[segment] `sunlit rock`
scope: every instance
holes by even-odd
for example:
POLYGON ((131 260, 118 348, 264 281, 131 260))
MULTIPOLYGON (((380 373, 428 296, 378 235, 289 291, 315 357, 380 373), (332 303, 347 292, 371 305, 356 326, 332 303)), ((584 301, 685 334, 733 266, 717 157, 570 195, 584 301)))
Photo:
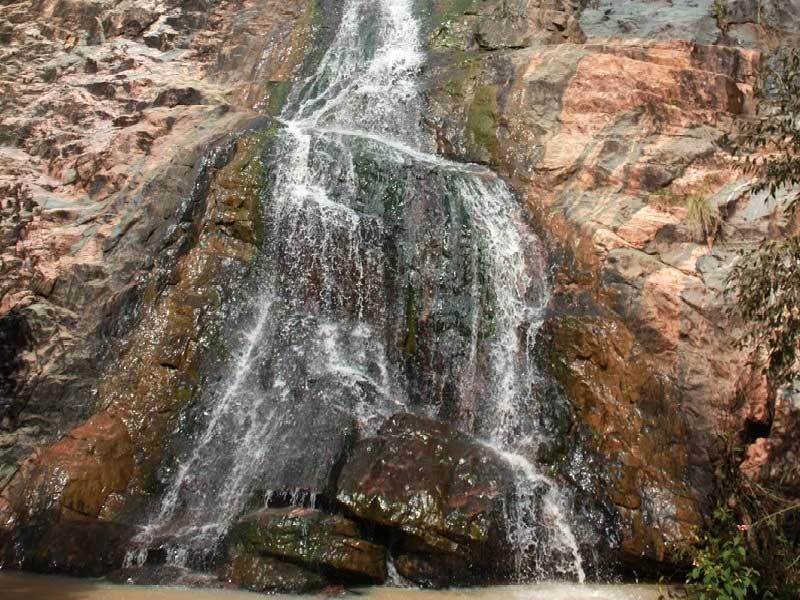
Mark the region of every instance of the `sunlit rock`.
MULTIPOLYGON (((364 540, 357 524, 341 516, 329 515, 317 510, 297 508, 269 509, 246 515, 233 526, 229 538, 233 554, 257 555, 275 558, 302 565, 305 569, 324 574, 340 581, 375 583, 382 583, 386 578, 386 551, 383 546, 364 540)), ((231 567, 235 573, 244 567, 235 559, 231 567)), ((252 568, 271 569, 266 565, 253 563, 252 568)), ((239 561, 247 560, 239 557, 239 561)))

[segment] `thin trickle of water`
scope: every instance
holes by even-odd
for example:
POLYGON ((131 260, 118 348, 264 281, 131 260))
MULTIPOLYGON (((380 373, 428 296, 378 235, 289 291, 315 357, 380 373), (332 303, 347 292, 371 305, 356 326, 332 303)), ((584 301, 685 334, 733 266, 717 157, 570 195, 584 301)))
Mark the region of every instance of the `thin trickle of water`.
POLYGON ((270 184, 263 199, 264 230, 257 291, 253 294, 250 325, 241 329, 236 352, 219 384, 209 385, 198 402, 198 428, 179 459, 158 507, 147 518, 128 556, 128 564, 143 564, 152 545, 167 549, 170 563, 185 565, 195 552, 209 552, 247 506, 275 502, 314 506, 319 494, 326 494, 330 465, 317 456, 336 456, 341 431, 373 432, 387 416, 403 410, 441 412, 443 407, 426 398, 432 390, 455 388, 459 424, 506 458, 516 475, 516 494, 508 509, 509 540, 516 550, 518 580, 545 576, 530 558, 548 551, 563 557, 555 569, 558 575, 584 580, 582 561, 560 489, 523 456, 538 444, 539 431, 518 418, 531 409, 531 392, 539 376, 529 361, 548 296, 543 254, 512 194, 501 180, 484 168, 448 162, 433 154, 435 143, 422 124, 424 104, 416 82, 425 58, 410 0, 346 0, 338 33, 311 77, 296 87, 281 118, 282 126, 269 159, 270 184), (404 364, 424 343, 451 371, 413 378, 404 364), (446 333, 435 340, 416 340, 415 314, 423 303, 429 321, 439 321, 446 333))

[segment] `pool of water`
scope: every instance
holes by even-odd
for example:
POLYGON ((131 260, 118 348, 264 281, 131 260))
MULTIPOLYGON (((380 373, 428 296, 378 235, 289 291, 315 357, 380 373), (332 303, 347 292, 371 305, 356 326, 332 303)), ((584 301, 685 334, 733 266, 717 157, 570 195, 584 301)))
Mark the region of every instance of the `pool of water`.
MULTIPOLYGON (((7 600, 252 600, 266 596, 236 591, 124 585, 117 585, 97 580, 76 579, 15 573, 0 573, 0 599, 7 600)), ((381 600, 658 600, 662 592, 655 586, 639 585, 580 585, 548 583, 544 584, 436 591, 383 587, 364 588, 334 596, 348 599, 381 600)), ((299 596, 271 595, 274 600, 296 600, 299 596)), ((306 597, 325 597, 324 593, 306 597)))

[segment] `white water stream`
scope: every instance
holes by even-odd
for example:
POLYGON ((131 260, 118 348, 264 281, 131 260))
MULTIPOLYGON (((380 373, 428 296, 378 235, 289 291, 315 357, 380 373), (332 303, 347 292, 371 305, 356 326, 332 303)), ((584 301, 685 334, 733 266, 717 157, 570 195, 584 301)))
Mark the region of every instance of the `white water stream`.
MULTIPOLYGON (((435 143, 422 124, 423 104, 417 80, 425 59, 411 0, 346 0, 338 32, 314 74, 295 90, 283 115, 272 187, 265 201, 267 264, 273 259, 281 268, 264 267, 264 280, 252 300, 250 322, 233 342, 239 349, 226 377, 205 395, 203 421, 188 451, 180 457, 159 507, 147 519, 128 558, 129 565, 143 563, 147 548, 157 544, 168 550, 168 563, 183 564, 191 552, 217 542, 257 491, 267 498, 285 483, 289 455, 281 454, 290 442, 330 419, 345 425, 354 420, 361 432, 372 433, 385 418, 400 410, 417 410, 407 395, 409 384, 389 344, 398 300, 388 294, 394 275, 386 254, 387 220, 379 211, 365 209, 372 196, 363 187, 363 156, 377 156, 395 169, 408 166, 434 173, 453 188, 471 219, 477 238, 470 268, 473 276, 468 356, 457 366, 459 394, 473 398, 471 432, 505 457, 517 475, 517 500, 508 510, 510 537, 518 556, 517 573, 519 581, 544 576, 524 558, 545 548, 562 557, 554 575, 583 582, 585 575, 566 500, 557 486, 522 455, 536 448, 538 430, 519 431, 519 417, 531 403, 531 389, 539 376, 529 360, 548 296, 543 255, 513 195, 499 178, 479 166, 451 163, 433 154, 435 143), (490 335, 479 302, 478 255, 484 263, 492 302, 490 335), (325 388, 325 406, 321 401, 310 380, 325 388)), ((319 490, 298 482, 294 502, 308 503, 319 490)))

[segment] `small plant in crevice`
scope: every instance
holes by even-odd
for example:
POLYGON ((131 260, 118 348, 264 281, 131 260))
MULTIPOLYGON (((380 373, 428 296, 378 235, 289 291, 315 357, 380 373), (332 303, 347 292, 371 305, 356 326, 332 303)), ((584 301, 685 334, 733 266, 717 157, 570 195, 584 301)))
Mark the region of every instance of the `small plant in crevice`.
POLYGON ((712 14, 716 21, 720 29, 725 30, 728 24, 729 10, 728 0, 714 0, 714 4, 712 6, 712 14))
POLYGON ((685 204, 687 211, 685 219, 691 235, 696 241, 708 243, 709 247, 713 245, 719 231, 721 224, 721 220, 718 208, 709 198, 701 195, 692 195, 687 198, 685 204))

